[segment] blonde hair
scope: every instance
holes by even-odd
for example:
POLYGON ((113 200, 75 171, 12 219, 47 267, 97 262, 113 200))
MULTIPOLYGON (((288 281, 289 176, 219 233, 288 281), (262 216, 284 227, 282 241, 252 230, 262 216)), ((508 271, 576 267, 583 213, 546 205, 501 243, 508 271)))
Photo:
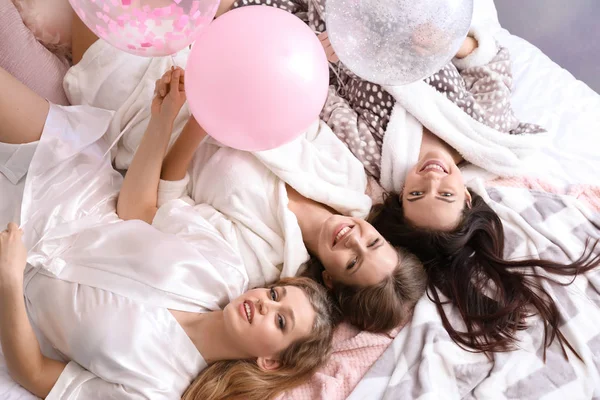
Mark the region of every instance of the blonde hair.
POLYGON ((302 383, 312 376, 320 366, 324 364, 330 353, 333 328, 334 308, 325 288, 308 278, 287 278, 270 287, 293 286, 303 290, 316 313, 312 331, 309 337, 298 340, 292 344, 279 355, 280 366, 277 370, 266 371, 261 369, 254 360, 239 360, 215 362, 203 371, 199 375, 182 396, 182 400, 214 400, 227 399, 266 400, 275 398, 277 395, 302 383))

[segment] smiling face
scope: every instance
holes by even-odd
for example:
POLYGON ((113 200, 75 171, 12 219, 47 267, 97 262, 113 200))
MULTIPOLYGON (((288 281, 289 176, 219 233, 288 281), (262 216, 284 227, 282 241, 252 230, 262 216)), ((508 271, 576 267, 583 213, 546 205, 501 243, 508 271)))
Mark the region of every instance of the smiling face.
POLYGON ((324 276, 326 285, 331 286, 329 278, 334 281, 347 285, 363 287, 377 284, 390 275, 398 263, 398 256, 396 251, 379 233, 372 225, 362 219, 336 215, 332 215, 322 226, 319 235, 318 247, 316 254, 327 272, 324 276))
POLYGON ((250 358, 268 358, 276 360, 278 355, 295 341, 308 337, 312 330, 315 319, 316 313, 307 296, 302 289, 291 286, 281 286, 283 287, 263 288, 250 290, 227 305, 224 310, 225 322, 227 333, 242 352, 250 358))
POLYGON ((416 227, 445 231, 454 229, 460 221, 462 213, 466 202, 471 202, 471 197, 464 184, 462 173, 450 156, 441 152, 433 151, 427 153, 417 162, 416 166, 407 173, 402 198, 402 202, 405 218, 416 227))

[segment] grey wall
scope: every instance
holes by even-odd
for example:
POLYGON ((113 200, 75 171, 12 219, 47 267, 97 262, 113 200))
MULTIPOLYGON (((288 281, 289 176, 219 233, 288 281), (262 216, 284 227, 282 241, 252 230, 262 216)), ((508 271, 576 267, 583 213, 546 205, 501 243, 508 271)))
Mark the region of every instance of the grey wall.
POLYGON ((538 47, 557 63, 571 72, 574 76, 588 84, 591 88, 600 94, 600 0, 495 0, 501 25, 512 33, 522 37, 538 47))

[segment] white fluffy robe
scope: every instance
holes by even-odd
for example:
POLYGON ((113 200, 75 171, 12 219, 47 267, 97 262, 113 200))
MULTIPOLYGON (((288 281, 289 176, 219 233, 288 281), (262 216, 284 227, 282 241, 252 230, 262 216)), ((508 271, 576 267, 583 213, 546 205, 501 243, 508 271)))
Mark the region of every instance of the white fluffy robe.
POLYGON ((286 184, 292 187, 304 196, 328 205, 342 214, 365 218, 370 208, 372 200, 365 194, 366 176, 362 166, 324 122, 315 122, 307 132, 295 140, 279 148, 254 154, 224 147, 212 139, 205 140, 197 152, 188 175, 184 180, 175 182, 161 181, 159 188, 159 217, 183 210, 200 214, 214 226, 228 243, 237 248, 242 258, 252 286, 259 286, 275 281, 281 277, 296 276, 300 266, 309 258, 296 217, 289 209, 286 184))
MULTIPOLYGON (((511 135, 503 133, 473 119, 443 95, 422 80, 405 86, 386 86, 385 89, 397 100, 390 119, 383 143, 381 166, 381 185, 385 190, 398 192, 402 190, 406 174, 417 162, 421 144, 424 126, 458 151, 471 165, 463 168, 466 183, 475 178, 490 178, 496 176, 509 176, 522 175, 528 172, 525 160, 543 146, 547 138, 546 134, 524 135, 511 135)), ((461 69, 471 66, 486 64, 496 55, 497 49, 494 38, 483 28, 472 28, 470 33, 478 40, 479 46, 472 54, 462 60, 454 59, 454 64, 461 69)))

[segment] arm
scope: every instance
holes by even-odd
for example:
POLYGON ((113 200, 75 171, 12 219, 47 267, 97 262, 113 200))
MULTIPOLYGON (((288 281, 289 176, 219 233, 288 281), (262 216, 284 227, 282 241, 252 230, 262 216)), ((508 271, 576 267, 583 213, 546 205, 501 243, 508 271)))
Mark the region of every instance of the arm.
POLYGON ((457 53, 455 57, 458 59, 462 59, 466 57, 472 53, 478 46, 478 42, 475 38, 471 36, 467 36, 461 47, 457 53))
POLYGON ((26 312, 23 295, 23 273, 26 263, 26 249, 21 239, 22 233, 15 224, 9 224, 8 229, 0 234, 0 339, 9 372, 15 381, 37 396, 43 398, 47 396, 65 368, 67 364, 46 357, 42 354, 36 337, 30 323, 26 312))
POLYGON ((175 181, 184 179, 190 163, 196 150, 200 143, 206 136, 206 132, 197 122, 192 115, 188 121, 180 135, 165 158, 162 166, 161 179, 167 181, 175 181))
POLYGON ((219 6, 215 16, 215 18, 217 18, 223 14, 231 10, 236 0, 221 0, 219 4, 219 6))
POLYGON ((133 219, 139 219, 151 224, 157 209, 157 196, 162 164, 171 134, 174 120, 186 100, 183 85, 183 70, 168 71, 156 84, 157 93, 152 105, 152 116, 145 134, 126 175, 123 184, 117 203, 117 213, 119 217, 126 220, 133 219))

